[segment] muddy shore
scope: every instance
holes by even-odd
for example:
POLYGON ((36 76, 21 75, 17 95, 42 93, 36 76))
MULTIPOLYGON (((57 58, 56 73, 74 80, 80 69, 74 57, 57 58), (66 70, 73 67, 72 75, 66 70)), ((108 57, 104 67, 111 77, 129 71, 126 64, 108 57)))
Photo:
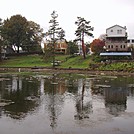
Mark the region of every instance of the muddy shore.
POLYGON ((0 67, 0 73, 16 72, 35 72, 50 73, 74 73, 83 74, 87 74, 102 75, 127 75, 127 76, 129 75, 134 76, 134 72, 116 71, 107 70, 105 71, 92 70, 84 69, 68 68, 52 68, 36 67, 0 67))

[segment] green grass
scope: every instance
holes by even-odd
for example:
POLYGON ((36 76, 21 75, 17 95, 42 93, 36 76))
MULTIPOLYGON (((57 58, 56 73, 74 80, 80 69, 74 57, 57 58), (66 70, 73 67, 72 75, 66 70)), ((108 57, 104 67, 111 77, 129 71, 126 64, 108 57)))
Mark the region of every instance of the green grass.
MULTIPOLYGON (((47 62, 43 61, 43 56, 35 55, 29 55, 27 56, 21 56, 15 57, 11 57, 7 60, 3 60, 5 61, 1 62, 0 67, 36 67, 34 66, 43 67, 52 67, 51 62, 53 61, 47 62)), ((90 58, 88 55, 86 59, 82 59, 84 58, 81 56, 77 56, 75 57, 67 55, 58 55, 55 57, 55 61, 56 60, 62 61, 61 62, 60 66, 56 66, 58 67, 67 68, 88 68, 90 59, 90 58)))
POLYGON ((68 58, 67 61, 62 63, 61 66, 64 68, 88 68, 89 67, 89 63, 90 59, 89 56, 85 59, 84 60, 82 56, 75 56, 77 57, 68 58))
MULTIPOLYGON (((61 61, 61 65, 56 67, 63 68, 75 68, 86 69, 88 68, 94 70, 110 70, 123 71, 127 71, 134 72, 134 62, 121 62, 106 64, 99 62, 99 57, 91 56, 87 56, 84 60, 82 56, 78 56, 62 55, 57 55, 55 58, 55 60, 57 60, 61 61)), ((5 60, 0 63, 0 67, 36 67, 52 67, 51 62, 53 61, 46 62, 43 60, 43 56, 37 55, 29 55, 27 56, 23 56, 11 57, 7 60, 5 60)))
POLYGON ((129 72, 134 71, 134 62, 130 62, 126 63, 127 62, 121 63, 123 62, 117 62, 119 63, 114 63, 106 65, 103 65, 98 68, 101 70, 111 70, 124 71, 131 71, 129 72))
POLYGON ((49 64, 44 62, 43 61, 42 56, 34 55, 30 55, 26 56, 22 56, 14 57, 10 57, 10 59, 6 60, 3 61, 0 65, 0 66, 7 67, 27 67, 42 66, 40 67, 45 66, 49 66, 49 64))

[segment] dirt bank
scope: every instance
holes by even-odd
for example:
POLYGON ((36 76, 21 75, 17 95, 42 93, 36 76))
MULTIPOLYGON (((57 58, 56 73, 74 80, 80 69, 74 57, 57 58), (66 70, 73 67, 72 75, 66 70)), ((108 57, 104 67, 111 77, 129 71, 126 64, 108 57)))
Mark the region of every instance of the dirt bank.
POLYGON ((103 71, 92 70, 84 69, 68 68, 52 68, 36 67, 0 67, 0 73, 16 72, 36 72, 51 73, 78 73, 87 74, 102 75, 130 75, 134 76, 134 72, 130 72, 118 71, 109 71, 111 70, 103 71))

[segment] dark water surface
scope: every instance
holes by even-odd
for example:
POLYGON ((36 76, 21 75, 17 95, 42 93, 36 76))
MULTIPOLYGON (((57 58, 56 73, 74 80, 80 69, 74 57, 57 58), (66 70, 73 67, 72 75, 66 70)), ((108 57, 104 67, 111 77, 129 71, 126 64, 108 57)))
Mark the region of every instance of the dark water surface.
POLYGON ((66 74, 38 75, 5 75, 1 74, 0 77, 0 134, 133 134, 134 132, 134 78, 131 76, 93 76, 66 74))

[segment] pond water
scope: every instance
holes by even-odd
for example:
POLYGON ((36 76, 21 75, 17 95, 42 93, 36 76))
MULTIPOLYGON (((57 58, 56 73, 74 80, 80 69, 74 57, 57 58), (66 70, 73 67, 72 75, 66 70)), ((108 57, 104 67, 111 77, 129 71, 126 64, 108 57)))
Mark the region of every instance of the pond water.
POLYGON ((77 75, 69 74, 50 74, 46 75, 42 74, 30 75, 9 75, 1 74, 0 77, 0 134, 130 134, 134 133, 134 80, 132 76, 105 76, 85 75, 81 74, 77 75))

